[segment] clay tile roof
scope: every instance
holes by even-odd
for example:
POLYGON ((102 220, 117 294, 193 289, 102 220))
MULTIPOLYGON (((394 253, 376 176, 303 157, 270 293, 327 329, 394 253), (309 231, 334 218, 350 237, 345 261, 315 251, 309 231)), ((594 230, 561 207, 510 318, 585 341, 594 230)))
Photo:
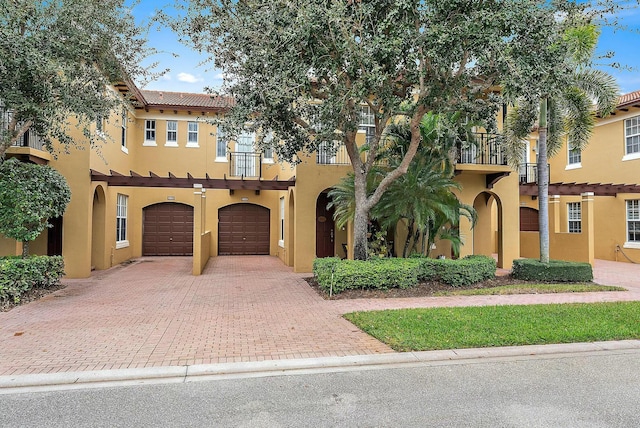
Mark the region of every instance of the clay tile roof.
POLYGON ((201 94, 177 92, 142 90, 141 91, 148 106, 161 107, 178 107, 202 109, 224 110, 234 105, 233 98, 226 96, 215 96, 207 94, 201 94))
POLYGON ((618 108, 626 106, 633 104, 640 103, 640 90, 639 90, 620 96, 618 100, 618 104, 617 106, 618 108))

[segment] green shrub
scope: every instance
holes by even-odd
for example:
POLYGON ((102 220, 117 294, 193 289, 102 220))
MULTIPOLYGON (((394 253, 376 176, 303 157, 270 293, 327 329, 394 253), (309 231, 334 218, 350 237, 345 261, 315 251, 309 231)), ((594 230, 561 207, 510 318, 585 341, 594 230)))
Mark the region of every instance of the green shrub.
POLYGON ((524 280, 532 280, 546 282, 588 282, 593 280, 593 275, 592 266, 588 263, 552 260, 547 264, 543 264, 537 259, 519 259, 513 261, 512 277, 524 280))
POLYGON ((495 260, 491 257, 480 255, 471 255, 458 260, 448 259, 434 259, 423 257, 415 257, 421 261, 418 277, 422 281, 440 281, 446 284, 456 287, 461 287, 466 286, 495 277, 496 265, 495 260))
POLYGON ((6 257, 0 258, 0 301, 6 301, 11 300, 18 303, 22 294, 34 288, 47 288, 52 286, 58 284, 61 278, 64 274, 64 264, 62 256, 31 256, 26 258, 16 257, 6 257))
POLYGON ((418 271, 419 261, 410 259, 388 258, 365 261, 353 260, 342 260, 334 258, 314 260, 314 274, 319 285, 327 292, 332 288, 334 294, 349 289, 373 289, 408 288, 418 283, 418 271))

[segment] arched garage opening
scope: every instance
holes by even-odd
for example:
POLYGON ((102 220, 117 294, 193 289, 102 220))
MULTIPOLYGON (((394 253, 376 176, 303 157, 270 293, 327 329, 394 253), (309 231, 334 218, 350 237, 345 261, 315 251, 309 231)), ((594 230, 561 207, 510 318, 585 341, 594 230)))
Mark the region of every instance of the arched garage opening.
POLYGON ((193 238, 194 220, 193 207, 185 204, 168 202, 148 206, 143 209, 143 245, 142 252, 143 256, 193 256, 193 238))
POLYGON ((105 241, 106 198, 104 190, 102 186, 97 186, 94 192, 92 210, 92 223, 91 246, 91 264, 92 270, 95 269, 102 270, 110 267, 109 261, 106 256, 105 241))
POLYGON ((258 205, 245 203, 239 203, 226 206, 219 209, 218 214, 218 255, 270 255, 270 209, 258 205))

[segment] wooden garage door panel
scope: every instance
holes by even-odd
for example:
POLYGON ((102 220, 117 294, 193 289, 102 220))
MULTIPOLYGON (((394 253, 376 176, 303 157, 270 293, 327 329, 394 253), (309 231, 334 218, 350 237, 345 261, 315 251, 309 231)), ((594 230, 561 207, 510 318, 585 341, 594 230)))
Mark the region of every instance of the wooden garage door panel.
POLYGON ((162 203, 150 206, 144 209, 143 249, 143 255, 193 255, 193 208, 187 205, 175 203, 162 203))
POLYGON ((270 250, 270 214, 268 209, 257 205, 249 204, 237 204, 224 207, 219 210, 219 232, 218 236, 219 244, 218 251, 220 255, 244 255, 263 254, 268 255, 270 250))

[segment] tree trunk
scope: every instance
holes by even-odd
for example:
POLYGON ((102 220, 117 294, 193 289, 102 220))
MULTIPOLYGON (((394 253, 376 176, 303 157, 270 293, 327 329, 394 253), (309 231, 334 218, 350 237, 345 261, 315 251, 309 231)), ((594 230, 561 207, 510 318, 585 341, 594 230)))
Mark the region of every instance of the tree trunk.
POLYGON ((356 171, 354 178, 355 203, 354 224, 354 260, 367 260, 368 256, 367 246, 368 210, 366 206, 366 200, 367 196, 366 191, 366 174, 356 171))
POLYGON ((540 107, 540 113, 538 135, 539 133, 537 164, 538 190, 539 220, 540 256, 540 262, 545 264, 549 262, 549 209, 548 196, 549 174, 547 166, 547 98, 541 100, 540 107))
POLYGON ((413 231, 414 221, 415 220, 411 219, 408 224, 407 227, 407 235, 404 246, 402 256, 403 254, 403 258, 407 258, 411 242, 411 239, 413 235, 413 231))
POLYGON ((22 244, 22 258, 24 258, 28 257, 29 253, 29 241, 23 241, 22 244))

